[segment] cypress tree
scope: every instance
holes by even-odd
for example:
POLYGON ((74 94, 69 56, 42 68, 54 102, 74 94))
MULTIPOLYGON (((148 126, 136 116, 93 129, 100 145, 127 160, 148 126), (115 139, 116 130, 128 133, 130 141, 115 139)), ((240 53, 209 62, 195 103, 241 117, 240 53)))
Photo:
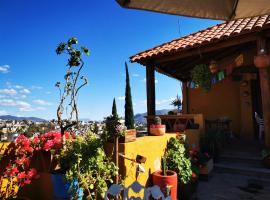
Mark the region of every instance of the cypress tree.
POLYGON ((118 116, 117 111, 116 102, 114 97, 113 101, 112 110, 112 116, 117 117, 118 116))
POLYGON ((128 70, 128 66, 126 62, 125 61, 126 77, 126 82, 125 99, 125 125, 127 128, 128 129, 134 129, 134 117, 132 101, 131 91, 130 84, 129 74, 128 70))

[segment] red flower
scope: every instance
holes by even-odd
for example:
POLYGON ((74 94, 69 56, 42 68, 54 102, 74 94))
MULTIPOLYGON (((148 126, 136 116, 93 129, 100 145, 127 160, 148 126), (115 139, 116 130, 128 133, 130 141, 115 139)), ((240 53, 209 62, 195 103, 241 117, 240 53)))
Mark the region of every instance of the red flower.
POLYGON ((17 179, 18 177, 18 179, 22 179, 26 178, 26 173, 25 172, 22 172, 18 173, 17 179))
POLYGON ((37 173, 36 169, 34 168, 32 168, 28 171, 27 176, 29 179, 36 177, 37 173))
POLYGON ((194 172, 192 172, 192 178, 196 178, 197 176, 198 175, 194 172))
POLYGON ((24 184, 30 184, 31 182, 31 180, 30 179, 26 179, 25 181, 24 179, 24 184))
POLYGON ((44 145, 43 149, 46 151, 52 150, 51 149, 54 145, 54 141, 52 140, 48 140, 44 145))

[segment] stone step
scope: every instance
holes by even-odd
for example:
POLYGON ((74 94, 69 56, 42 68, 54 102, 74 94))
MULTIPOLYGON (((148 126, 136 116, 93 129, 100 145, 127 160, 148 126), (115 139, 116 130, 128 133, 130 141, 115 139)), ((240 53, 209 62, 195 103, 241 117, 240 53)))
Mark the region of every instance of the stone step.
POLYGON ((214 170, 217 172, 224 173, 237 174, 249 176, 254 179, 263 180, 261 181, 266 181, 270 182, 270 169, 254 167, 244 166, 240 164, 235 163, 231 164, 223 163, 215 163, 214 166, 214 170))

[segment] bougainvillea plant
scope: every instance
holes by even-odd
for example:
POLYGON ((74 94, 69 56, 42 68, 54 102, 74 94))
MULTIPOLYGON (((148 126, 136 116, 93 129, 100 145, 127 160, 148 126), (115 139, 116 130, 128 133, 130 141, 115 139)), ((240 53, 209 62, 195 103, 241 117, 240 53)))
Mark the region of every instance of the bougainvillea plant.
MULTIPOLYGON (((59 152, 62 147, 62 137, 60 131, 52 131, 41 135, 38 135, 32 138, 28 138, 23 135, 18 136, 14 143, 11 143, 4 153, 0 163, 0 185, 4 184, 5 181, 6 189, 0 191, 0 199, 4 199, 10 196, 16 196, 17 189, 27 184, 30 184, 32 180, 39 177, 37 169, 31 166, 31 161, 36 151, 47 151, 45 152, 54 151, 59 152)), ((68 140, 75 137, 68 132, 65 132, 65 138, 68 140)))

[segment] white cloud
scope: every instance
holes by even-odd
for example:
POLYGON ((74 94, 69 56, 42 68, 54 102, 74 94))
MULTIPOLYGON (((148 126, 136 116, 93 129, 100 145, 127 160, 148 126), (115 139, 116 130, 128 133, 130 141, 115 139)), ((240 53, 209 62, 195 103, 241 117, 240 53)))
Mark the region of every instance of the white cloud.
POLYGON ((15 103, 17 102, 12 99, 0 99, 0 106, 16 106, 17 104, 15 103))
POLYGON ((119 96, 121 97, 117 97, 117 99, 123 101, 121 100, 125 100, 125 96, 119 96))
POLYGON ((36 100, 33 101, 33 102, 39 105, 46 106, 52 105, 53 104, 44 100, 38 99, 36 100))
POLYGON ((28 89, 23 89, 19 91, 21 92, 20 93, 26 94, 30 94, 32 92, 28 89))
POLYGON ((45 110, 47 108, 43 107, 36 107, 35 110, 45 110))
POLYGON ((16 101, 12 99, 1 99, 0 102, 0 106, 11 106, 16 107, 21 111, 25 112, 34 111, 34 110, 30 104, 24 101, 16 101))
POLYGON ((0 110, 0 115, 7 115, 7 112, 4 110, 0 110))
POLYGON ((17 89, 22 89, 24 87, 20 85, 18 85, 13 86, 17 89))
POLYGON ((1 89, 0 92, 1 94, 10 95, 16 95, 17 93, 18 92, 14 89, 1 89))
POLYGON ((141 75, 137 74, 132 74, 133 77, 139 77, 141 75))
POLYGON ((8 73, 10 68, 10 66, 8 65, 3 65, 1 66, 0 67, 0 73, 8 73))

